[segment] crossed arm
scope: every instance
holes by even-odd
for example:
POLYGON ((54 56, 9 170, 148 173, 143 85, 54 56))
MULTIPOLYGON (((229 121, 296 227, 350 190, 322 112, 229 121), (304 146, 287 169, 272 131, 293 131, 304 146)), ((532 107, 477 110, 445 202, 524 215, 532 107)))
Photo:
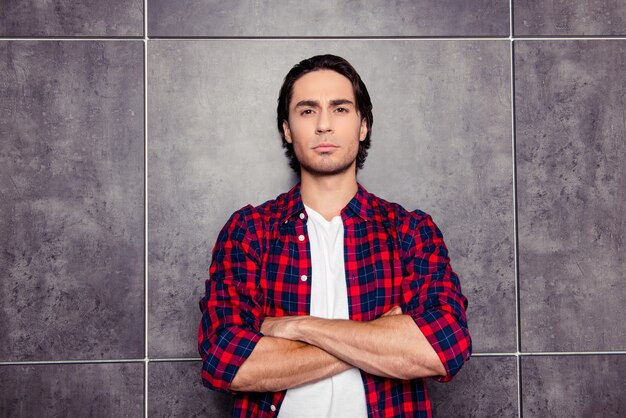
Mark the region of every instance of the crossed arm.
POLYGON ((432 376, 446 376, 446 371, 436 352, 410 316, 403 314, 397 305, 377 320, 366 322, 319 318, 308 316, 296 316, 265 319, 261 327, 262 337, 250 355, 240 367, 229 388, 236 391, 278 391, 323 379, 354 367, 379 376, 402 379, 410 379, 432 376))

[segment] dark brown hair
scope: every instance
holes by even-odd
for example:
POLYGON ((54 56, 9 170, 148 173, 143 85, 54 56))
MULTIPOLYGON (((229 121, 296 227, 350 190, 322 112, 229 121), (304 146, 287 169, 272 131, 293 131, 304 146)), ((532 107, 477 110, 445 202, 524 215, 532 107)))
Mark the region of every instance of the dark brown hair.
POLYGON ((326 54, 312 57, 304 60, 294 66, 288 73, 285 78, 279 94, 277 110, 277 126, 281 136, 283 146, 291 168, 300 176, 300 164, 294 152, 293 145, 286 140, 282 121, 288 121, 289 113, 289 106, 292 96, 294 83, 301 77, 308 73, 320 70, 329 70, 334 71, 346 77, 352 83, 357 108, 361 117, 366 119, 367 133, 366 138, 360 142, 356 163, 357 170, 363 167, 371 142, 371 131, 373 120, 371 100, 366 87, 359 75, 349 62, 338 56, 326 54))

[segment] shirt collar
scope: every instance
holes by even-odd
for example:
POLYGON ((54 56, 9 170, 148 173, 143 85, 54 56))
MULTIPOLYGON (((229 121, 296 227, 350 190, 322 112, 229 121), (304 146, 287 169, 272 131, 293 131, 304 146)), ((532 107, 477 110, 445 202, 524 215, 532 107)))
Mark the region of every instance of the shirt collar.
MULTIPOLYGON (((357 216, 365 220, 371 220, 373 214, 373 210, 371 202, 371 197, 364 187, 357 183, 358 189, 355 195, 341 212, 342 216, 357 216)), ((300 183, 297 183, 291 190, 278 199, 278 204, 281 223, 285 223, 292 217, 304 212, 304 205, 301 198, 300 183)))
POLYGON ((280 216, 280 224, 287 223, 290 218, 300 213, 304 212, 304 207, 301 196, 300 189, 300 183, 297 183, 291 190, 284 194, 279 197, 277 203, 278 209, 280 216))
POLYGON ((348 204, 342 211, 343 212, 351 211, 353 215, 359 216, 364 220, 368 221, 372 219, 373 215, 373 209, 371 201, 371 197, 369 193, 364 187, 357 183, 358 187, 357 193, 355 195, 348 204))

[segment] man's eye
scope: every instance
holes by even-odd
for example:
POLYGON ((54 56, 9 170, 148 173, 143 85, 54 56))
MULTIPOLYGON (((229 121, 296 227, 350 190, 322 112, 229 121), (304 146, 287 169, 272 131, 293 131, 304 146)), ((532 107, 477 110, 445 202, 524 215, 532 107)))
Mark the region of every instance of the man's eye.
POLYGON ((348 109, 344 107, 341 107, 337 108, 337 111, 341 113, 345 113, 348 112, 348 109))
POLYGON ((301 115, 309 115, 313 113, 312 109, 306 109, 301 112, 301 115))

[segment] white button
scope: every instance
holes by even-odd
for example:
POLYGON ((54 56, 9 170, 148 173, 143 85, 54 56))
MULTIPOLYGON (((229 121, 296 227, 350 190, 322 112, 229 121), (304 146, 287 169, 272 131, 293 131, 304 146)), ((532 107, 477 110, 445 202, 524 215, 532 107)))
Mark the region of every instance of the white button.
POLYGON ((287 224, 288 222, 288 220, 285 220, 284 223, 287 224))
POLYGON ((303 235, 299 235, 298 239, 300 240, 298 241, 302 241, 301 242, 305 240, 305 236, 303 235))
POLYGON ((275 412, 276 411, 276 407, 275 405, 271 405, 270 408, 272 412, 275 412))
POLYGON ((299 219, 304 219, 305 217, 304 213, 300 213, 299 217, 301 218, 299 219))
POLYGON ((307 281, 307 277, 306 275, 302 275, 300 279, 304 282, 307 281))

